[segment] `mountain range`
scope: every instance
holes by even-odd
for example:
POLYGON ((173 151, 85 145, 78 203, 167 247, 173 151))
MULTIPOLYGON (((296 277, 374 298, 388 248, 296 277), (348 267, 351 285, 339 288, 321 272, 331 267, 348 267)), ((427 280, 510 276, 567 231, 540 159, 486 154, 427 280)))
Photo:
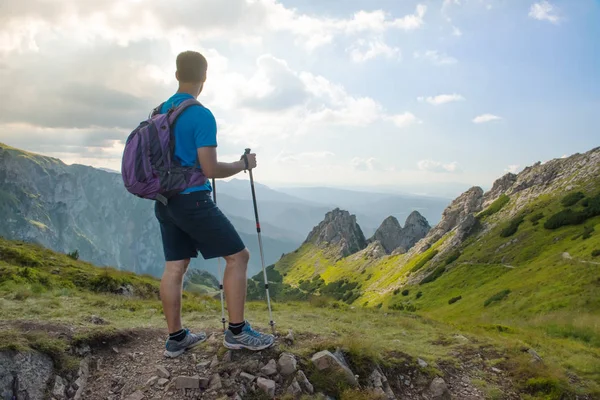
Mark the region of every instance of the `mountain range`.
MULTIPOLYGON (((113 171, 75 164, 67 165, 58 159, 28 152, 0 143, 0 216, 5 222, 0 227, 0 234, 6 238, 37 242, 51 249, 66 253, 77 251, 81 258, 99 265, 112 266, 142 274, 161 276, 164 262, 158 225, 155 219, 152 202, 132 196, 124 188, 120 174, 113 171)), ((350 209, 357 214, 366 235, 371 236, 384 219, 390 216, 402 217, 417 209, 431 221, 438 221, 448 199, 346 191, 334 189, 315 188, 313 197, 307 189, 278 191, 256 182, 256 189, 266 263, 275 263, 281 256, 294 250, 305 240, 307 233, 334 207, 348 204, 346 198, 356 198, 350 209)), ((249 181, 245 179, 220 180, 216 182, 217 202, 232 222, 252 254, 248 272, 254 274, 261 269, 251 193, 249 181)), ((217 276, 217 260, 205 261, 200 257, 192 262, 192 267, 206 270, 217 276)))

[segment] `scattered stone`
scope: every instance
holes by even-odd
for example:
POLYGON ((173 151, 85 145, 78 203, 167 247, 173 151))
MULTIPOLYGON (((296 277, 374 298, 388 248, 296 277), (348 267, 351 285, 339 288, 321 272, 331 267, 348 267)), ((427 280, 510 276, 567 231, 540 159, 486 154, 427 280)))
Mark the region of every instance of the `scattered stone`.
POLYGON ((219 390, 223 387, 220 375, 218 373, 214 373, 216 374, 213 374, 210 380, 209 386, 209 390, 219 390))
POLYGON ((240 365, 241 369, 246 372, 252 374, 256 374, 259 372, 260 366, 259 361, 250 359, 240 365))
POLYGON ((96 361, 96 368, 99 372, 100 371, 102 367, 103 360, 100 356, 96 361))
POLYGON ((147 381, 145 386, 148 387, 154 386, 157 382, 159 378, 158 376, 153 376, 147 381))
POLYGON ((236 393, 234 397, 233 396, 233 400, 242 400, 242 397, 238 394, 236 393))
POLYGON ((289 345, 293 345, 295 340, 294 339, 293 331, 290 329, 284 339, 285 343, 289 345))
POLYGON ((492 367, 491 370, 495 373, 499 374, 502 373, 502 370, 499 369, 495 367, 492 367))
POLYGON ((201 389, 208 389, 210 381, 210 379, 206 377, 201 377, 199 383, 201 389))
POLYGON ((141 400, 145 399, 145 398, 144 394, 140 391, 138 390, 125 398, 125 400, 141 400))
POLYGON ((108 324, 104 319, 96 315, 92 315, 89 319, 90 322, 96 325, 104 325, 108 324))
POLYGON ((85 356, 91 353, 91 349, 89 345, 88 344, 84 344, 80 346, 76 348, 75 347, 75 352, 80 356, 85 356))
POLYGON ((530 348, 526 351, 532 356, 532 362, 543 362, 543 360, 534 349, 530 348))
POLYGON ((277 365, 275 360, 271 359, 268 363, 268 364, 261 368, 261 372, 266 375, 268 376, 275 375, 277 372, 277 365))
POLYGON ((296 375, 296 379, 298 382, 300 386, 305 393, 312 394, 314 393, 314 388, 305 375, 303 371, 300 370, 296 375))
POLYGON ((160 365, 159 364, 156 368, 157 375, 160 377, 165 378, 170 378, 170 373, 164 366, 160 365))
POLYGON ((295 358, 292 354, 286 353, 282 353, 278 361, 280 373, 285 376, 291 375, 296 372, 297 366, 297 362, 295 358))
POLYGON ((212 360, 210 364, 210 368, 212 369, 217 367, 219 365, 219 361, 218 360, 217 355, 215 355, 212 360))
POLYGON ((207 361, 202 361, 197 364, 197 368, 200 369, 205 369, 209 367, 211 363, 211 361, 205 360, 207 361))
POLYGON ((52 391, 52 397, 53 395, 56 399, 61 400, 65 398, 65 394, 66 388, 65 384, 63 380, 58 374, 55 378, 55 382, 54 387, 52 391))
POLYGON ((253 375, 249 374, 245 372, 241 372, 240 375, 240 377, 244 380, 248 382, 252 382, 257 378, 253 375))
POLYGON ((160 387, 164 387, 169 381, 168 379, 164 378, 159 378, 157 382, 158 386, 160 387))
POLYGON ((196 389, 200 387, 200 379, 198 375, 194 375, 196 376, 180 376, 176 378, 175 379, 175 387, 178 389, 196 389))
POLYGON ((572 257, 568 252, 564 252, 563 254, 562 252, 562 258, 567 260, 571 260, 572 258, 572 257))
POLYGON ((428 363, 423 360, 420 358, 417 359, 418 365, 422 368, 426 368, 428 367, 428 363))
POLYGON ((116 347, 112 347, 112 350, 116 353, 118 354, 119 352, 118 348, 116 347))
POLYGON ((295 398, 300 397, 302 394, 302 390, 299 384, 295 378, 287 389, 286 393, 291 395, 295 398))
POLYGON ((429 388, 431 393, 431 399, 436 400, 451 400, 451 396, 446 383, 442 378, 436 377, 431 383, 429 388))
POLYGON ((326 350, 324 350, 313 355, 311 360, 318 370, 322 371, 325 370, 337 370, 343 372, 346 377, 347 382, 354 387, 358 386, 358 382, 355 376, 350 369, 346 366, 336 357, 330 352, 326 350))
POLYGON ((260 377, 259 377, 257 381, 258 388, 259 388, 264 392, 271 398, 274 398, 276 385, 274 381, 260 377))
POLYGON ((232 353, 231 351, 227 351, 224 355, 222 360, 224 363, 228 363, 232 361, 232 353))

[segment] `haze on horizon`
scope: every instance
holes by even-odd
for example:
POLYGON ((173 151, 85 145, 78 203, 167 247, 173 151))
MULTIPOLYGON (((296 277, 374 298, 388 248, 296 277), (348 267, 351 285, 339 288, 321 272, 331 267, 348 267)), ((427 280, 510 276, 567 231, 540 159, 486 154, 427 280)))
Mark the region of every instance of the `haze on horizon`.
POLYGON ((472 185, 488 187, 505 172, 516 172, 533 163, 585 151, 598 145, 597 112, 600 106, 600 25, 600 3, 592 0, 513 1, 479 0, 406 1, 346 2, 282 0, 175 0, 167 3, 154 0, 109 0, 102 2, 67 0, 4 1, 0 18, 0 142, 74 163, 118 170, 124 140, 132 129, 156 106, 176 90, 174 57, 182 50, 200 50, 209 61, 208 81, 199 100, 214 112, 218 122, 219 155, 225 160, 237 159, 247 146, 259 153, 257 180, 264 184, 396 189, 448 196, 472 185))

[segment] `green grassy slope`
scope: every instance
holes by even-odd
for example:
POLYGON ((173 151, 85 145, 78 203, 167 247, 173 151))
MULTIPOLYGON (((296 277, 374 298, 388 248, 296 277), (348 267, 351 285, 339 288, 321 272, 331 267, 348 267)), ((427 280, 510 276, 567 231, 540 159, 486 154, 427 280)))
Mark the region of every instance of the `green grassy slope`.
MULTIPOLYGON (((430 377, 425 383, 448 368, 465 367, 487 397, 500 399, 507 391, 520 393, 524 399, 558 398, 565 393, 590 393, 595 389, 585 378, 573 384, 569 382, 563 370, 557 368, 546 352, 541 352, 542 357, 548 357, 548 367, 530 367, 530 357, 521 351, 524 341, 513 336, 499 337, 487 331, 471 335, 461 328, 402 312, 350 306, 341 302, 329 302, 315 297, 309 302, 274 302, 273 309, 278 331, 284 333, 293 328, 297 338, 296 345, 282 347, 304 359, 323 349, 335 350, 338 346, 347 354, 351 367, 365 381, 377 361, 389 376, 403 375, 408 367, 415 368, 417 356, 431 364, 422 372, 430 377), (496 366, 515 378, 509 387, 489 370, 496 366)), ((70 345, 88 342, 110 346, 113 338, 119 339, 132 329, 166 329, 158 293, 159 281, 152 277, 98 267, 34 245, 0 239, 0 350, 33 348, 51 355, 59 371, 78 369, 78 359, 68 351, 70 345), (101 317, 106 325, 95 325, 90 318, 93 314, 101 317), (128 288, 128 294, 120 294, 122 286, 128 288)), ((189 327, 218 333, 220 312, 218 300, 185 292, 182 306, 184 324, 189 327)), ((265 302, 249 302, 247 306, 247 316, 259 330, 268 328, 265 302)), ((336 382, 330 382, 317 372, 309 369, 307 373, 319 391, 338 390, 336 382)), ((349 394, 338 398, 354 399, 349 394)))

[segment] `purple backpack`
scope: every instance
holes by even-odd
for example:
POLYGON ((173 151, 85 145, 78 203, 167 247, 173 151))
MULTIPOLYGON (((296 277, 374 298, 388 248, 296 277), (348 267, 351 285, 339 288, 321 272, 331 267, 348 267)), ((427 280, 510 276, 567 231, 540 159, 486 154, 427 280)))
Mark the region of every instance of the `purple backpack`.
POLYGON ((125 187, 131 193, 141 198, 157 200, 166 205, 169 198, 189 187, 205 184, 207 178, 199 167, 198 159, 196 159, 196 165, 191 167, 184 167, 174 158, 175 140, 173 132, 174 123, 179 116, 187 107, 202 104, 194 99, 190 99, 183 102, 177 107, 169 109, 167 113, 161 115, 160 110, 164 103, 154 109, 147 120, 143 121, 131 133, 127 139, 125 146, 122 160, 121 173, 125 187))

